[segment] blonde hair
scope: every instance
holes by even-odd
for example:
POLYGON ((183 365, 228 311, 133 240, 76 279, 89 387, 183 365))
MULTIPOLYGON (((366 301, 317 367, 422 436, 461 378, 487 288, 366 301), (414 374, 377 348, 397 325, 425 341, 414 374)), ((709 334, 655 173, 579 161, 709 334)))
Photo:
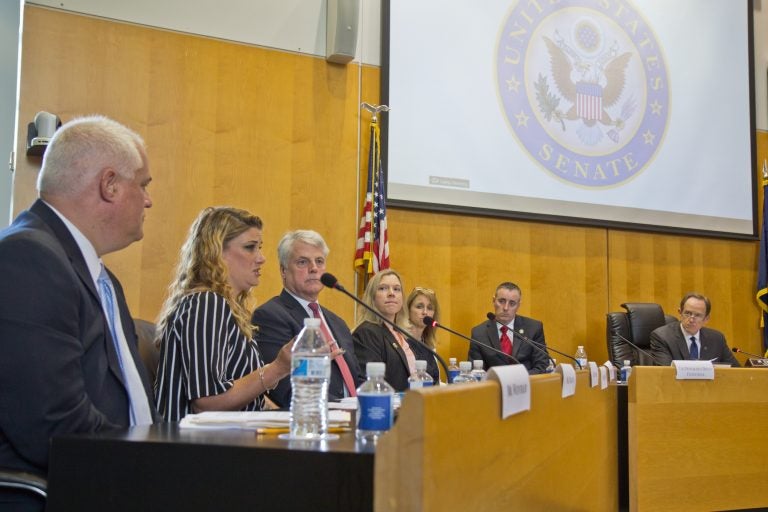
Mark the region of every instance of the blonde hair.
MULTIPOLYGON (((432 317, 434 321, 439 321, 439 307, 436 293, 432 289, 420 287, 415 287, 408 296, 406 302, 406 306, 409 322, 410 320, 410 309, 413 303, 419 296, 423 296, 427 298, 433 306, 434 312, 432 317)), ((430 348, 435 348, 436 344, 436 339, 435 328, 429 324, 428 326, 424 326, 422 333, 421 341, 425 342, 430 348)))
POLYGON ((175 271, 175 277, 169 287, 168 295, 161 312, 157 331, 160 335, 167 326, 177 306, 186 295, 197 292, 211 291, 224 297, 230 306, 239 328, 250 339, 253 335, 253 326, 251 322, 251 313, 248 308, 249 290, 243 291, 233 298, 233 290, 229 284, 227 267, 222 257, 223 251, 230 241, 251 228, 262 229, 262 222, 260 218, 245 210, 228 207, 209 207, 202 211, 192 225, 180 252, 180 258, 175 271))
MULTIPOLYGON (((402 288, 402 279, 396 271, 391 269, 386 269, 378 272, 369 280, 363 295, 362 300, 365 304, 377 311, 379 311, 375 304, 375 296, 381 281, 384 277, 392 275, 397 278, 402 288)), ((358 305, 358 314, 359 320, 356 327, 367 321, 373 323, 381 325, 385 323, 373 313, 363 307, 358 305)), ((395 323, 406 330, 409 326, 408 316, 405 312, 405 301, 403 301, 403 305, 396 315, 395 319, 395 323)))

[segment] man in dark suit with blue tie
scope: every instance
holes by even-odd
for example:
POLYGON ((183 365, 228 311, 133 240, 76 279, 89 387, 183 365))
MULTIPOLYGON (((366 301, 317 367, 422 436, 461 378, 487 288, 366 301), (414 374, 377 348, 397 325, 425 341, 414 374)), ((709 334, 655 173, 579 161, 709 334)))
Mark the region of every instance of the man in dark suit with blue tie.
MULTIPOLYGON (((515 283, 505 282, 498 285, 492 300, 495 316, 493 320, 489 320, 473 328, 471 334, 472 338, 496 349, 509 354, 526 367, 530 375, 545 373, 550 360, 546 352, 543 325, 540 321, 516 314, 520 307, 522 296, 521 289, 515 283), (523 337, 538 343, 542 348, 535 348, 532 343, 525 341, 523 337)), ((468 356, 470 360, 483 360, 485 369, 495 366, 513 364, 512 360, 494 351, 472 344, 469 349, 468 356)))
POLYGON ((678 312, 681 318, 680 322, 672 322, 656 329, 650 335, 650 349, 656 365, 669 366, 673 360, 707 360, 717 363, 727 363, 735 367, 740 366, 726 342, 724 335, 716 330, 704 327, 710 317, 711 305, 710 300, 705 296, 694 292, 690 292, 682 298, 678 312))
MULTIPOLYGON (((278 257, 284 288, 280 295, 274 297, 257 309, 253 315, 253 323, 258 329, 257 339, 260 352, 265 363, 273 361, 284 344, 296 336, 302 330, 304 319, 313 316, 321 318, 325 336, 330 335, 337 346, 346 352, 335 358, 331 367, 331 377, 329 385, 329 399, 334 400, 349 396, 354 396, 355 390, 364 380, 355 354, 352 336, 346 323, 334 313, 318 304, 318 297, 323 288, 320 278, 325 271, 329 248, 319 233, 309 230, 298 230, 286 233, 278 245, 278 257)), ((290 378, 283 378, 269 394, 270 399, 281 407, 289 407, 291 398, 290 378)))
MULTIPOLYGON (((120 283, 102 264, 101 256, 121 249, 142 238, 144 210, 153 205, 146 189, 151 179, 143 141, 136 133, 111 119, 97 116, 73 120, 57 131, 45 153, 37 185, 40 198, 0 233, 0 426, 0 467, 46 474, 50 441, 53 436, 96 431, 152 423, 156 418, 150 381, 138 355, 136 334, 120 283)), ((0 510, 43 510, 28 497, 0 491, 0 510)))

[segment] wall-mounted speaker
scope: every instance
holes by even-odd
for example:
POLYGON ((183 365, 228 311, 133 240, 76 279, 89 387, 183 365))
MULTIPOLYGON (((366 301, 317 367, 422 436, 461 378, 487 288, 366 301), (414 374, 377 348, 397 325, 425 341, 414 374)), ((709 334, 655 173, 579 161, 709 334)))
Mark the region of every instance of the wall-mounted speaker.
POLYGON ((357 44, 360 0, 327 0, 326 41, 326 60, 330 62, 345 64, 353 60, 355 56, 357 44))

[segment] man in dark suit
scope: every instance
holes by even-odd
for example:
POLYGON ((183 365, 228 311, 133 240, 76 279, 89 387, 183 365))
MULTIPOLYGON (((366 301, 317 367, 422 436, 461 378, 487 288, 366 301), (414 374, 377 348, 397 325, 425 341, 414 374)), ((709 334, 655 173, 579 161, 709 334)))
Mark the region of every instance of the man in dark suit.
MULTIPOLYGON (((110 429, 151 423, 156 419, 150 382, 139 358, 135 331, 120 283, 101 263, 101 256, 121 249, 143 237, 144 209, 153 205, 146 189, 151 180, 143 141, 136 133, 114 121, 98 116, 74 120, 57 131, 46 151, 38 180, 39 199, 0 233, 0 405, 0 466, 45 474, 48 467, 49 443, 53 436, 110 429)), ((0 493, 0 510, 36 510, 35 505, 23 497, 0 493)))
MULTIPOLYGON (((545 373, 549 362, 546 352, 543 325, 540 321, 522 316, 517 314, 521 301, 521 290, 515 283, 505 282, 498 286, 492 300, 496 320, 488 320, 473 328, 471 334, 472 338, 485 344, 509 354, 525 366, 530 374, 545 373), (537 349, 529 342, 523 340, 522 336, 542 345, 542 350, 537 349)), ((483 360, 485 369, 495 366, 513 364, 511 358, 471 343, 468 356, 470 360, 483 360)))
MULTIPOLYGON (((278 257, 284 288, 280 295, 274 297, 256 310, 253 315, 253 322, 258 328, 258 346, 265 363, 273 361, 284 344, 290 341, 302 330, 304 318, 319 315, 339 348, 345 351, 344 355, 336 358, 331 366, 331 377, 329 385, 329 398, 333 400, 354 395, 356 387, 364 381, 354 350, 352 336, 348 327, 342 319, 326 308, 320 307, 317 301, 320 292, 324 287, 319 279, 325 271, 329 249, 323 238, 316 231, 299 230, 286 233, 278 245, 278 257), (313 308, 318 308, 318 313, 313 313, 313 308)), ((291 398, 290 378, 283 378, 269 396, 279 407, 289 407, 291 398)))
POLYGON ((683 297, 678 311, 681 317, 681 321, 667 324, 654 330, 650 337, 650 349, 656 365, 669 366, 673 360, 710 360, 714 362, 727 363, 735 367, 740 366, 726 342, 724 335, 719 331, 704 327, 709 320, 711 308, 710 300, 701 294, 690 292, 683 297))

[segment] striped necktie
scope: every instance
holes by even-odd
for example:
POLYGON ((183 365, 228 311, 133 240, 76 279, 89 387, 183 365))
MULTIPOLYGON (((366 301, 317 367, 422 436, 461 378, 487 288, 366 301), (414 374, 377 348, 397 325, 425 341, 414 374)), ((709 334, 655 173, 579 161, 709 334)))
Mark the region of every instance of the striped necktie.
MULTIPOLYGON (((357 396, 356 393, 355 384, 347 363, 342 354, 333 359, 340 371, 349 396, 357 396)), ((320 319, 321 323, 321 330, 332 350, 337 344, 324 319, 320 313, 319 306, 316 302, 310 302, 308 305, 313 314, 314 318, 320 319)))

